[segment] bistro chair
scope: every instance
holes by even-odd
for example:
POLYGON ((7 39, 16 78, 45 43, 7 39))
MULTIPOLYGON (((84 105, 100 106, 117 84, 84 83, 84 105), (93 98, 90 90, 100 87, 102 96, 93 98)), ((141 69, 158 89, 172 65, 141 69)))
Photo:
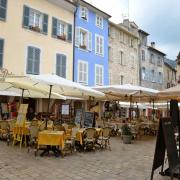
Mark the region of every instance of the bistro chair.
POLYGON ((65 129, 64 126, 61 125, 61 124, 58 124, 54 125, 54 130, 57 131, 64 131, 65 133, 65 129))
POLYGON ((4 120, 2 121, 0 121, 0 139, 7 139, 8 131, 8 122, 4 120))
POLYGON ((35 155, 36 157, 37 153, 37 146, 38 142, 37 138, 38 140, 38 135, 39 131, 38 124, 31 124, 29 128, 29 134, 30 132, 29 141, 28 148, 28 152, 30 152, 30 149, 33 148, 35 155))
POLYGON ((100 140, 100 144, 101 148, 105 148, 105 150, 108 146, 110 151, 111 150, 110 143, 110 136, 112 129, 109 127, 105 127, 103 128, 102 129, 100 135, 98 139, 99 142, 100 140))
POLYGON ((63 150, 64 154, 65 153, 69 151, 72 153, 76 151, 75 144, 76 139, 76 135, 79 129, 79 128, 74 127, 73 129, 72 127, 71 136, 65 140, 65 148, 63 150))
POLYGON ((13 120, 9 122, 8 125, 7 138, 7 145, 9 145, 10 141, 13 140, 13 131, 16 124, 16 120, 13 120))
POLYGON ((96 138, 97 136, 96 129, 94 128, 87 128, 83 133, 84 150, 89 149, 95 149, 96 138))

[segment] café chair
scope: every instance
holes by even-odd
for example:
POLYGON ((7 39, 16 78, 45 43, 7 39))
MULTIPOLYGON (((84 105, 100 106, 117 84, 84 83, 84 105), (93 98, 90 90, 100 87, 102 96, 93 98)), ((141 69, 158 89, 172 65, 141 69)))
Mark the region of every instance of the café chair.
POLYGON ((0 139, 7 139, 8 131, 8 122, 6 121, 0 121, 0 139))
POLYGON ((74 127, 73 129, 72 127, 71 136, 65 140, 65 148, 63 149, 63 153, 68 153, 66 152, 70 151, 70 153, 72 153, 76 151, 75 143, 76 137, 77 131, 78 133, 79 128, 74 127))
POLYGON ((109 127, 105 127, 103 128, 102 129, 100 135, 98 138, 98 141, 100 141, 100 145, 102 149, 103 148, 107 149, 108 146, 110 151, 111 150, 110 141, 110 136, 112 129, 109 127))
POLYGON ((58 124, 54 125, 53 129, 56 131, 64 131, 65 133, 65 129, 64 126, 61 125, 61 124, 58 124))
POLYGON ((29 136, 28 151, 29 153, 31 148, 32 149, 33 149, 36 157, 37 153, 38 136, 39 130, 38 125, 32 124, 31 126, 30 124, 29 131, 30 135, 29 136))
POLYGON ((95 147, 96 139, 97 135, 96 130, 95 128, 87 128, 83 133, 83 140, 84 150, 89 149, 93 149, 94 151, 95 147))
POLYGON ((7 137, 7 144, 8 146, 10 142, 13 138, 13 131, 16 124, 16 120, 13 120, 8 123, 7 137))

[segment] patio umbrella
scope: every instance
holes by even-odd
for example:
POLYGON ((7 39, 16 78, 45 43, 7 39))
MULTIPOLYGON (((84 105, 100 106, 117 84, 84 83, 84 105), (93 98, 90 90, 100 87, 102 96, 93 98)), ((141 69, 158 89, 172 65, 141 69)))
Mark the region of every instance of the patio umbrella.
MULTIPOLYGON (((87 99, 91 96, 96 97, 100 97, 104 96, 104 94, 95 90, 92 89, 66 79, 60 77, 56 75, 47 74, 43 74, 41 75, 30 75, 27 79, 27 77, 16 78, 8 80, 6 81, 12 81, 10 82, 18 83, 19 81, 25 85, 31 86, 37 89, 43 90, 44 91, 49 92, 48 99, 48 107, 47 112, 49 112, 50 100, 52 95, 55 94, 59 94, 65 96, 72 96, 76 97, 85 98, 87 99)), ((47 119, 46 121, 46 128, 47 126, 47 119)))

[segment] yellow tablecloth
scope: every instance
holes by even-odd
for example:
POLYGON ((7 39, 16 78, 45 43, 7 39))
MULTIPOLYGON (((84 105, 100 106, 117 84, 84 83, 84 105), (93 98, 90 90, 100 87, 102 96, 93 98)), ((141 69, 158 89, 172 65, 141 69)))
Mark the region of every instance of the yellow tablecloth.
MULTIPOLYGON (((76 140, 80 142, 81 145, 83 145, 83 132, 84 132, 86 128, 80 128, 77 133, 76 136, 76 140)), ((95 128, 97 132, 98 136, 99 134, 100 136, 101 128, 95 128)))
POLYGON ((58 146, 62 149, 64 148, 64 144, 65 136, 64 131, 55 131, 46 130, 39 132, 38 139, 38 149, 40 145, 47 145, 54 146, 58 146))

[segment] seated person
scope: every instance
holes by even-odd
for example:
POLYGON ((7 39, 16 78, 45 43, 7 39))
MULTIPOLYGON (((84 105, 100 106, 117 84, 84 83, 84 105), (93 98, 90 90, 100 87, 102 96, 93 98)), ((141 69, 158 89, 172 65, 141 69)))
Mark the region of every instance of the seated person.
POLYGON ((30 107, 29 111, 26 116, 26 117, 28 121, 32 121, 35 117, 35 113, 32 107, 30 107))

